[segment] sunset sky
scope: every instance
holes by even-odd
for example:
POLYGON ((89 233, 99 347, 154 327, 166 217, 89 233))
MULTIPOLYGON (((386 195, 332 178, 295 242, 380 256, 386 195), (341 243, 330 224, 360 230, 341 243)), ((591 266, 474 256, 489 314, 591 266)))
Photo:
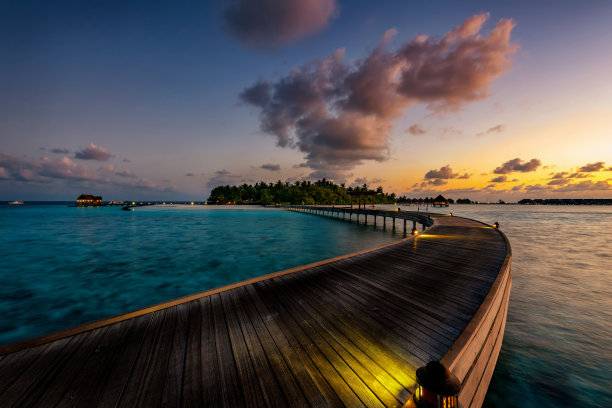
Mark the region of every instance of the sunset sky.
POLYGON ((359 1, 355 0, 117 1, 0 1, 0 200, 71 200, 81 193, 101 194, 105 199, 166 200, 204 200, 215 185, 325 178, 349 184, 364 184, 411 197, 443 195, 485 201, 517 201, 523 198, 612 198, 612 2, 605 0, 565 1, 359 1))

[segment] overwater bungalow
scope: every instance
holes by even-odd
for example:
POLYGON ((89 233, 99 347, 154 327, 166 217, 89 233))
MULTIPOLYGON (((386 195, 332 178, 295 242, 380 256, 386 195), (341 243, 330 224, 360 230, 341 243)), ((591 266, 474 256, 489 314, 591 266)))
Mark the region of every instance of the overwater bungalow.
POLYGON ((76 206, 100 206, 102 203, 102 198, 101 196, 97 196, 86 194, 82 194, 77 198, 76 202, 76 206))
POLYGON ((434 199, 433 206, 434 207, 449 207, 449 204, 447 199, 441 195, 439 195, 434 199))

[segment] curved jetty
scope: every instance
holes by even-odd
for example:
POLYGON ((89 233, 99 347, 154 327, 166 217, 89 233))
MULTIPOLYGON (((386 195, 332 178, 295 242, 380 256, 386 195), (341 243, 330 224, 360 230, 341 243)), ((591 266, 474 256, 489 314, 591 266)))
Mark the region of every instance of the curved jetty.
POLYGON ((390 228, 410 222, 421 224, 421 233, 378 248, 283 271, 30 340, 0 347, 0 399, 2 407, 25 406, 217 407, 267 406, 272 407, 402 407, 414 391, 416 369, 432 360, 441 360, 462 383, 459 402, 464 408, 481 406, 496 362, 504 332, 511 282, 510 267, 511 255, 509 243, 500 231, 475 221, 446 215, 323 207, 292 207, 291 210, 364 220, 375 216, 390 228))

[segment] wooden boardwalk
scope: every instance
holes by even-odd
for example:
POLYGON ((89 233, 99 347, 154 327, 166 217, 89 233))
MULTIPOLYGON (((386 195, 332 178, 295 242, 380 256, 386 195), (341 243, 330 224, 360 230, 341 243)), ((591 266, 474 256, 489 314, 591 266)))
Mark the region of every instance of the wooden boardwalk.
MULTIPOLYGON (((510 249, 502 233, 477 222, 457 217, 434 216, 426 232, 377 249, 272 274, 131 313, 0 348, 0 406, 47 407, 246 407, 401 407, 415 389, 415 369, 428 361, 462 353, 469 334, 475 317, 487 312, 482 306, 492 300, 492 288, 499 284, 500 271, 509 270, 510 249)), ((505 313, 498 326, 502 336, 505 313)), ((471 366, 461 378, 468 378, 471 366)))

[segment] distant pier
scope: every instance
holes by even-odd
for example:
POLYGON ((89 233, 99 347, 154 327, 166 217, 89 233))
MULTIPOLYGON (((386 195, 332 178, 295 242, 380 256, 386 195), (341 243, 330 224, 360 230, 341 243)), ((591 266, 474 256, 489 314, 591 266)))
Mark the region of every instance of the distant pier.
POLYGON ((431 360, 441 360, 461 382, 459 401, 462 407, 481 407, 503 339, 511 282, 511 249, 506 237, 497 229, 475 221, 449 215, 326 207, 290 207, 291 210, 359 222, 404 229, 407 237, 392 244, 259 277, 96 322, 0 347, 0 402, 3 407, 20 406, 223 407, 261 406, 275 407, 402 407, 416 388, 415 370, 431 360))

